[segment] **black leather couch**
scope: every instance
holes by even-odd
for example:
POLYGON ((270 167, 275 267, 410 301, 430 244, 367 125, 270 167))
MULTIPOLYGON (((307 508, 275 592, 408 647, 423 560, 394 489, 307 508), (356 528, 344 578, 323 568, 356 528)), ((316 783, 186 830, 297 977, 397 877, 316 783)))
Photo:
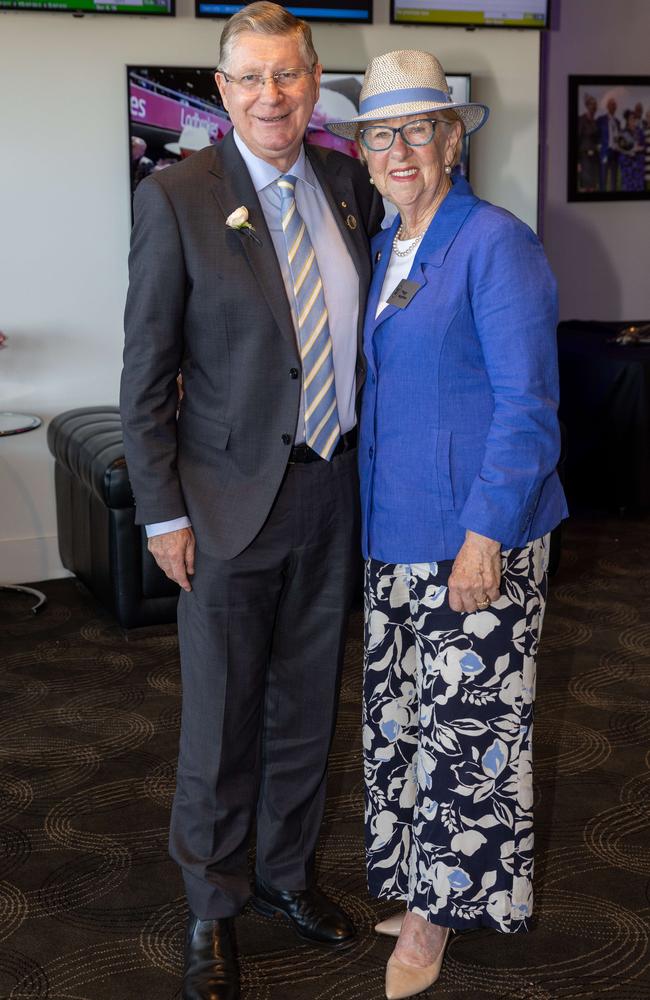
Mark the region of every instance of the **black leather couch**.
POLYGON ((129 629, 175 622, 179 588, 160 571, 147 549, 144 530, 134 523, 135 509, 124 456, 121 425, 118 408, 114 406, 99 406, 69 410, 57 416, 49 425, 47 435, 49 448, 55 459, 55 480, 59 549, 62 564, 83 582, 97 600, 113 613, 122 628, 129 629))

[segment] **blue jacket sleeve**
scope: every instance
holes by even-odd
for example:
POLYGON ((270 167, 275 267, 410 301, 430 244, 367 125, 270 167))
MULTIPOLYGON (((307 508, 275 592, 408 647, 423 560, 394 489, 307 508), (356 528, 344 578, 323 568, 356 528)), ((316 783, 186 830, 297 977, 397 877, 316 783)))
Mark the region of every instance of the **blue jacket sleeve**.
POLYGON ((472 485, 459 519, 462 526, 508 545, 510 539, 525 534, 533 518, 544 481, 554 471, 559 455, 560 439, 557 412, 559 389, 556 337, 557 315, 557 287, 540 243, 532 231, 513 216, 499 209, 491 209, 487 226, 481 232, 474 252, 470 255, 469 291, 476 332, 479 338, 494 399, 494 408, 481 468, 472 485))

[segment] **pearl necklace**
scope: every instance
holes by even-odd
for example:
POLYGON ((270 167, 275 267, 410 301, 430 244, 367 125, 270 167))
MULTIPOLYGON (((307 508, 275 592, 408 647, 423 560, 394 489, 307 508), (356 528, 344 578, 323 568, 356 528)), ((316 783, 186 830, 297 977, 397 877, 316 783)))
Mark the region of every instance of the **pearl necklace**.
POLYGON ((426 230, 412 238, 409 246, 403 250, 398 249, 398 241, 402 241, 402 236, 403 224, 400 225, 392 241, 393 252, 396 256, 404 258, 411 254, 422 239, 426 230))
MULTIPOLYGON (((431 224, 439 206, 439 202, 437 202, 430 217, 427 222, 422 232, 411 238, 410 245, 403 250, 398 249, 398 241, 403 241, 403 223, 401 223, 392 241, 392 249, 394 254, 398 257, 403 258, 409 256, 422 239, 431 224)), ((452 184, 449 183, 444 192, 445 196, 452 184)), ((445 172, 451 172, 450 168, 445 167, 445 172)))

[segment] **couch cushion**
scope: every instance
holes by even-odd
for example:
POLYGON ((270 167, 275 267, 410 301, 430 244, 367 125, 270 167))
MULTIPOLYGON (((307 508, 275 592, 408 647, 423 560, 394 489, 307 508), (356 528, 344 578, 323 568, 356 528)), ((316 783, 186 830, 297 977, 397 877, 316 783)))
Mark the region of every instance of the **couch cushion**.
POLYGON ((47 433, 48 446, 55 459, 80 480, 101 500, 111 509, 133 507, 134 503, 124 456, 121 424, 118 406, 98 406, 73 409, 60 414, 51 421, 47 433))

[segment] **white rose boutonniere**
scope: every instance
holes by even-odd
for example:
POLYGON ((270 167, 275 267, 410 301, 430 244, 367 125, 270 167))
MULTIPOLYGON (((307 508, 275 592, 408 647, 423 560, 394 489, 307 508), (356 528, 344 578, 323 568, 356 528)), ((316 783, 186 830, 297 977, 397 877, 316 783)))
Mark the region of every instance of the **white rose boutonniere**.
POLYGON ((246 234, 257 243, 261 247, 261 242, 255 233, 255 230, 248 220, 249 216, 248 209, 244 206, 240 206, 227 217, 226 221, 226 225, 230 228, 246 234))

